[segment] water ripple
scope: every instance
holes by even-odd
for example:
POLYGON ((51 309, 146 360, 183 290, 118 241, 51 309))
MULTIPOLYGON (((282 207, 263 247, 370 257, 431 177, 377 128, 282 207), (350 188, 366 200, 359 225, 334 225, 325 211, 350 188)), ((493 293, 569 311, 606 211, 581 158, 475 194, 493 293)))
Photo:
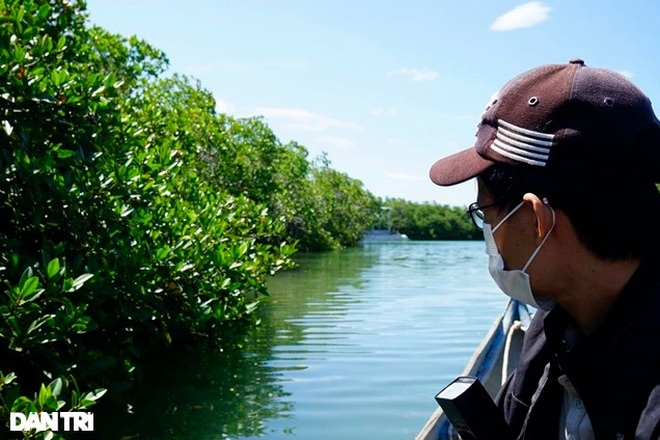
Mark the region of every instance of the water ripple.
POLYGON ((506 301, 487 274, 483 243, 461 242, 374 246, 346 252, 341 260, 322 255, 311 255, 301 263, 308 266, 304 272, 284 274, 273 279, 271 285, 272 296, 279 299, 266 310, 272 326, 279 322, 298 327, 298 331, 279 333, 274 341, 271 367, 286 372, 289 379, 283 386, 289 397, 293 411, 286 419, 272 419, 267 422, 275 439, 280 437, 286 428, 296 427, 289 434, 302 438, 328 439, 347 438, 412 438, 435 408, 433 397, 440 388, 458 375, 497 315, 502 312, 506 301))

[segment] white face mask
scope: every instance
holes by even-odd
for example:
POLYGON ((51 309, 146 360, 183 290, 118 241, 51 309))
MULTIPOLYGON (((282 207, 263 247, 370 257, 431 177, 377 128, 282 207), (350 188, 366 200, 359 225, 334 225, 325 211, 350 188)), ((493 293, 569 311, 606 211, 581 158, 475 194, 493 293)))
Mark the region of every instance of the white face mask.
MULTIPOLYGON (((552 211, 553 220, 553 224, 541 243, 536 248, 522 269, 514 270, 505 270, 503 261, 496 244, 493 233, 525 203, 521 202, 492 229, 490 224, 484 222, 483 229, 486 246, 486 252, 489 257, 489 271, 498 286, 507 296, 542 310, 551 310, 555 304, 555 299, 548 297, 535 296, 532 291, 529 275, 525 272, 549 236, 555 225, 555 211, 549 206, 552 211)), ((543 201, 547 204, 547 200, 543 201)))

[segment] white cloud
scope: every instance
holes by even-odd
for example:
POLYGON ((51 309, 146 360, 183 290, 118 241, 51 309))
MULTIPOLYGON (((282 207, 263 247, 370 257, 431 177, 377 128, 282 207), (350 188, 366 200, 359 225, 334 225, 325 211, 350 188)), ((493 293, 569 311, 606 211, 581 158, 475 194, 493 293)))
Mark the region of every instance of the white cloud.
POLYGON ((236 106, 233 104, 227 101, 220 98, 216 98, 216 111, 220 113, 230 114, 236 111, 236 106))
POLYGON ((318 137, 317 140, 321 147, 326 147, 332 149, 337 149, 344 150, 352 148, 355 144, 353 140, 341 137, 324 136, 326 137, 318 137))
POLYGON ((416 82, 423 81, 433 80, 438 77, 438 73, 435 71, 418 69, 414 68, 405 67, 395 71, 389 72, 388 76, 406 76, 411 80, 416 82))
POLYGON ((520 5, 497 18, 490 27, 491 30, 498 31, 506 31, 532 27, 548 19, 551 8, 538 1, 534 1, 520 5))
POLYGON ((362 128, 354 123, 341 120, 314 113, 302 109, 271 107, 260 107, 255 109, 255 113, 263 116, 269 119, 274 119, 282 121, 284 127, 290 129, 306 131, 313 131, 317 132, 332 129, 350 129, 354 130, 362 128))
POLYGON ((618 73, 630 79, 633 77, 633 72, 624 70, 619 70, 618 73))

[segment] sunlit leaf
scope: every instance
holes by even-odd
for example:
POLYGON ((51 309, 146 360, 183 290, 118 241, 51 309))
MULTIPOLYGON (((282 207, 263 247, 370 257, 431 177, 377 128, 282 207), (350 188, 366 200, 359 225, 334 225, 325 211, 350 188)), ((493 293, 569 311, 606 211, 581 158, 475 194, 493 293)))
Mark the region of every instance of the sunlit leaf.
POLYGON ((47 268, 47 274, 49 279, 55 277, 58 273, 60 269, 59 258, 54 258, 56 259, 51 260, 48 265, 47 268))

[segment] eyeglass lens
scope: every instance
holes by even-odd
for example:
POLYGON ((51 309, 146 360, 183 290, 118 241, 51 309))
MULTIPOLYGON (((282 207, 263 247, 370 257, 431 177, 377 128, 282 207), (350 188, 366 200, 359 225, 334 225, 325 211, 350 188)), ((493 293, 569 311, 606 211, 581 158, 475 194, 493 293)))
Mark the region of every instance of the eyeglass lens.
POLYGON ((481 209, 477 209, 473 211, 472 212, 472 217, 473 221, 477 227, 477 228, 482 229, 483 229, 484 219, 484 214, 482 210, 481 209))
POLYGON ((479 229, 483 229, 484 219, 484 214, 481 207, 475 202, 470 205, 468 209, 468 212, 474 225, 479 229))

